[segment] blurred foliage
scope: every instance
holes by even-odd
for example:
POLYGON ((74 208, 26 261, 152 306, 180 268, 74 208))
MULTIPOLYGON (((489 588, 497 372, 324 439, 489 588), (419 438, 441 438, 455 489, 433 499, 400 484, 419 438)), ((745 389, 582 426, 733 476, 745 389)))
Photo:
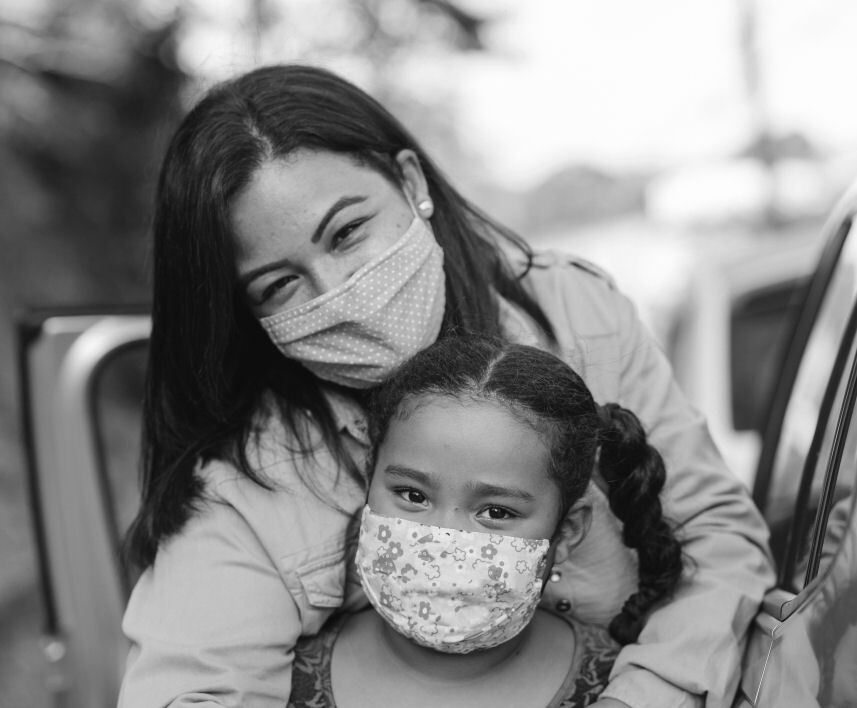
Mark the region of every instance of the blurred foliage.
MULTIPOLYGON (((167 126, 177 120, 179 90, 186 78, 175 64, 174 25, 147 26, 140 23, 131 10, 119 2, 70 0, 51 4, 25 6, 31 12, 22 19, 9 17, 8 7, 0 11, 0 210, 3 215, 0 244, 6 257, 0 260, 0 326, 10 333, 15 310, 29 306, 141 302, 147 298, 145 267, 151 189, 167 126)), ((16 490, 23 484, 17 440, 18 415, 14 404, 18 384, 14 361, 14 337, 0 337, 0 393, 7 404, 0 407, 0 445, 9 452, 0 468, 0 482, 10 482, 16 490)))
POLYGON ((20 255, 10 273, 4 273, 4 294, 19 303, 64 303, 87 300, 129 302, 146 297, 143 274, 144 242, 156 156, 161 151, 163 126, 176 118, 178 92, 184 77, 174 64, 173 25, 151 28, 141 26, 122 4, 76 1, 59 4, 54 12, 44 14, 36 26, 2 25, 4 54, 0 75, 0 88, 4 96, 0 138, 0 203, 5 214, 4 245, 20 255))

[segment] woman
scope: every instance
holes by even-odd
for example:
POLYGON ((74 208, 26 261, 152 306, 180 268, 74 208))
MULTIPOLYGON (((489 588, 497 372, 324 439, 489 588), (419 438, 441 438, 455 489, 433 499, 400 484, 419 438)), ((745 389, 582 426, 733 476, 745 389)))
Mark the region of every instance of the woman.
POLYGON ((476 336, 443 338, 406 362, 374 393, 370 407, 369 491, 362 513, 356 563, 362 585, 374 609, 335 616, 318 635, 300 640, 296 648, 289 708, 337 708, 405 705, 415 708, 497 706, 575 708, 591 705, 605 686, 618 646, 636 641, 646 611, 672 594, 682 574, 681 546, 662 514, 659 495, 665 478, 664 465, 633 413, 614 404, 597 407, 581 378, 559 358, 540 349, 476 336), (638 586, 609 625, 612 641, 606 631, 536 608, 553 564, 561 565, 589 531, 593 509, 582 499, 596 465, 609 484, 610 504, 624 524, 624 541, 639 552, 638 586))
MULTIPOLYGON (((620 652, 601 705, 659 706, 726 705, 735 689, 743 635, 773 575, 766 550, 767 530, 739 483, 725 469, 700 415, 687 404, 672 378, 668 363, 641 327, 633 308, 606 277, 585 264, 551 255, 532 255, 520 240, 472 207, 454 190, 404 128, 368 95, 336 76, 315 68, 289 66, 258 69, 214 89, 183 119, 161 165, 154 224, 153 325, 145 406, 143 504, 128 537, 131 557, 144 571, 131 597, 123 626, 132 643, 121 699, 121 705, 282 705, 289 693, 293 648, 299 637, 315 634, 334 611, 360 609, 366 602, 349 559, 356 536, 354 520, 366 494, 363 462, 367 444, 363 407, 364 393, 415 352, 438 338, 469 331, 534 344, 558 354, 579 372, 598 401, 616 401, 636 412, 667 462, 666 511, 679 525, 696 572, 668 604, 652 612, 638 642, 620 652)), ((542 602, 587 621, 615 616, 630 588, 614 575, 624 564, 616 527, 593 531, 551 580, 542 602)), ((605 504, 600 480, 588 489, 593 504, 605 504)))

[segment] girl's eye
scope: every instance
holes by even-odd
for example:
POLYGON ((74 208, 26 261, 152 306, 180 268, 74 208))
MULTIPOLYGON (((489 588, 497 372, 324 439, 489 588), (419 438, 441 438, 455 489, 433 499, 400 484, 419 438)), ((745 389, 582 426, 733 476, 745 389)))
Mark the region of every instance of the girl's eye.
POLYGON ((495 521, 505 520, 515 518, 517 515, 510 510, 500 506, 493 505, 487 507, 479 514, 482 518, 495 521))
POLYGON ((399 489, 394 491, 402 500, 415 505, 425 505, 427 501, 426 496, 418 490, 407 488, 405 489, 399 489))

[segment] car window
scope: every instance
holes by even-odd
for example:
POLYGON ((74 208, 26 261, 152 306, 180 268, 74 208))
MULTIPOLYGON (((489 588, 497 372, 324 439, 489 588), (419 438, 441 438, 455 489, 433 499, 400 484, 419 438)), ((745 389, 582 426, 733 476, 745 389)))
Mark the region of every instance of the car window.
POLYGON ((763 432, 769 401, 777 381, 777 372, 805 291, 806 279, 795 279, 746 294, 733 304, 730 320, 730 375, 733 425, 735 430, 763 432))
MULTIPOLYGON (((795 512, 795 500, 798 496, 805 465, 809 465, 810 448, 817 426, 827 383, 831 378, 851 306, 857 292, 857 239, 853 235, 853 227, 849 220, 841 253, 829 278, 796 374, 783 420, 765 493, 760 505, 771 530, 771 545, 776 559, 782 560, 795 512)), ((809 486, 805 498, 817 500, 823 479, 810 474, 806 479, 809 486)), ((842 375, 841 370, 834 380, 837 386, 842 375)), ((802 515, 810 514, 812 510, 799 510, 802 515)), ((845 366, 844 354, 840 361, 840 368, 845 366)), ((815 453, 821 451, 817 441, 815 453)))
MULTIPOLYGON (((98 453, 109 515, 112 520, 114 536, 118 547, 137 511, 140 501, 138 478, 141 434, 143 387, 147 350, 144 345, 138 344, 124 349, 112 356, 103 366, 96 381, 93 404, 96 424, 98 453)), ((125 576, 129 588, 134 578, 125 576)))

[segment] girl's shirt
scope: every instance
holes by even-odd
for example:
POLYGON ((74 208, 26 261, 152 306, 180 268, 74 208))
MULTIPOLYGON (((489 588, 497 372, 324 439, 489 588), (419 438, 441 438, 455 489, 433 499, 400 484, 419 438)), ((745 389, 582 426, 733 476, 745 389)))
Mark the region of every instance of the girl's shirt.
MULTIPOLYGON (((605 686, 619 646, 612 640, 604 629, 584 625, 565 616, 575 634, 575 654, 570 660, 568 673, 551 701, 547 704, 546 708, 583 708, 595 701, 605 686)), ((292 687, 288 708, 336 708, 331 677, 331 661, 334 645, 347 616, 342 613, 331 620, 318 635, 301 638, 296 647, 292 675, 292 687)))
MULTIPOLYGON (((249 457, 275 488, 267 491, 224 462, 213 461, 198 470, 207 497, 179 534, 162 544, 154 564, 142 575, 131 596, 122 627, 131 642, 120 702, 122 708, 158 706, 282 706, 289 697, 294 647, 301 636, 316 634, 335 610, 359 610, 367 605, 352 563, 357 513, 365 501, 364 484, 336 471, 336 463, 319 438, 314 456, 300 457, 278 418, 260 412, 260 436, 249 457)), ((554 255, 541 255, 522 281, 553 323, 558 341, 553 348, 581 374, 598 402, 616 402, 636 412, 667 465, 664 513, 677 524, 691 570, 671 601, 653 612, 637 643, 619 651, 605 694, 638 708, 728 707, 736 690, 745 632, 774 576, 766 549, 767 529, 742 485, 727 471, 712 442, 701 414, 690 406, 674 382, 668 362, 642 326, 631 303, 590 265, 554 255)), ((629 556, 618 537, 619 526, 609 515, 595 513, 597 524, 549 583, 542 602, 554 612, 602 623, 617 612, 634 587, 627 568, 629 556)), ((363 412, 354 402, 331 392, 327 396, 345 442, 356 461, 364 459, 367 442, 363 412)), ((536 325, 510 305, 501 309, 503 327, 511 337, 530 343, 539 338, 536 325)), ((603 501, 603 493, 592 484, 588 493, 603 501)))

